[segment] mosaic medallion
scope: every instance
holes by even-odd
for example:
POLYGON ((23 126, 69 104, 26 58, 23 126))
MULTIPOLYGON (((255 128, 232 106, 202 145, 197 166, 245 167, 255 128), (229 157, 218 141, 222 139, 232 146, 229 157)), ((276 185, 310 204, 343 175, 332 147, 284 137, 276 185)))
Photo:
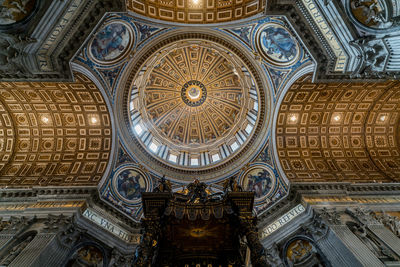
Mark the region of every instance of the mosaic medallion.
POLYGON ((289 32, 286 28, 279 24, 275 23, 268 23, 260 28, 257 33, 256 40, 256 45, 259 52, 263 57, 266 60, 270 63, 279 66, 279 65, 284 66, 293 64, 298 58, 299 54, 299 49, 297 41, 295 39, 289 32))
POLYGON ((34 11, 36 7, 38 1, 32 0, 20 0, 16 1, 8 0, 2 0, 0 6, 0 25, 11 25, 20 22, 25 21, 34 11))
POLYGON ((372 0, 368 1, 368 0, 363 1, 357 0, 351 0, 349 4, 350 4, 350 9, 352 14, 356 20, 365 26, 371 28, 378 29, 382 29, 389 28, 393 23, 388 20, 388 13, 385 9, 387 8, 381 4, 380 1, 372 0))
POLYGON ((103 63, 113 63, 117 61, 128 52, 129 48, 133 40, 133 34, 129 26, 124 23, 120 22, 112 22, 103 27, 95 36, 90 46, 90 52, 94 60, 103 63))
POLYGON ((258 200, 263 199, 270 194, 275 185, 275 178, 273 174, 267 167, 263 166, 254 166, 249 169, 242 174, 240 180, 241 185, 245 191, 251 191, 255 192, 255 199, 258 200))
POLYGON ((189 106, 194 107, 199 106, 205 102, 207 95, 207 91, 205 87, 200 81, 192 80, 184 84, 181 91, 181 95, 183 102, 189 106))
POLYGON ((120 170, 114 175, 113 180, 114 188, 118 196, 127 201, 132 203, 141 202, 141 196, 142 192, 145 192, 149 190, 149 185, 148 178, 144 172, 136 168, 128 167, 129 168, 124 168, 120 170))

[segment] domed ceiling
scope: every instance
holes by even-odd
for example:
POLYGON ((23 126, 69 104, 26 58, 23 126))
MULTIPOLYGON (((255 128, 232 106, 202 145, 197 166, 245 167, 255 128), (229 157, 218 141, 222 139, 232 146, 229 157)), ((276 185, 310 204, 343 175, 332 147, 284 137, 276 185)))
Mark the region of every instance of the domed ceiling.
POLYGON ((178 165, 196 169, 209 166, 228 160, 246 144, 253 134, 258 118, 258 94, 252 78, 244 73, 245 70, 240 59, 219 45, 207 42, 189 41, 175 43, 149 59, 147 70, 137 76, 131 98, 130 109, 132 120, 132 126, 142 145, 150 153, 169 165, 178 165))
MULTIPOLYGON (((243 59, 219 43, 207 40, 200 40, 186 39, 181 41, 173 41, 153 52, 142 65, 141 69, 132 80, 129 102, 130 126, 130 134, 134 136, 139 149, 144 151, 143 164, 148 164, 149 160, 155 162, 151 167, 163 174, 161 167, 173 171, 175 177, 180 173, 186 173, 181 179, 194 179, 187 175, 189 171, 197 175, 199 170, 205 173, 213 172, 213 168, 223 165, 229 169, 228 163, 236 160, 235 156, 247 149, 249 143, 254 142, 255 134, 265 118, 265 113, 258 110, 261 105, 259 97, 260 93, 254 77, 248 69, 243 59)), ((136 154, 137 148, 132 148, 136 154)))

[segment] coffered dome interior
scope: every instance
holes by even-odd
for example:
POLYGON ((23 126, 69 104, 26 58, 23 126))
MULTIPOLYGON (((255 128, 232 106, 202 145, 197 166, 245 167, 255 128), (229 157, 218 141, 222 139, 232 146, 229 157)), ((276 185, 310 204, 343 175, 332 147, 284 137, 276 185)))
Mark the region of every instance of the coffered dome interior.
POLYGON ((150 155, 168 166, 183 168, 190 170, 206 169, 228 161, 240 151, 246 147, 254 134, 260 119, 260 107, 259 92, 255 80, 241 58, 220 44, 204 40, 183 40, 167 45, 148 58, 133 80, 129 101, 129 110, 132 132, 142 148, 150 155))

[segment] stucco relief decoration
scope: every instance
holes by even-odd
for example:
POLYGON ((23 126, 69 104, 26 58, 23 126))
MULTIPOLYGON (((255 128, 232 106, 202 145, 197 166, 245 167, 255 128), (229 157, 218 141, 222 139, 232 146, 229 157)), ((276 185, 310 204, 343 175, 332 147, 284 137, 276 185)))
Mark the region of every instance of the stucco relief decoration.
POLYGON ((90 54, 94 61, 99 63, 108 64, 112 64, 122 59, 129 51, 133 44, 134 39, 134 35, 133 31, 129 25, 124 22, 120 21, 112 21, 101 28, 95 36, 92 41, 90 45, 90 54))
POLYGON ((113 183, 114 189, 118 197, 119 198, 124 200, 131 204, 135 204, 140 203, 141 199, 141 193, 146 191, 150 191, 150 184, 149 179, 146 173, 139 169, 131 166, 127 166, 118 170, 113 177, 113 183))
POLYGON ((383 7, 382 1, 376 0, 370 0, 372 1, 364 0, 350 0, 350 7, 352 15, 354 16, 356 20, 365 26, 375 29, 383 29, 388 28, 392 26, 392 22, 388 19, 389 15, 384 5, 383 7))
POLYGON ((74 253, 72 257, 69 261, 67 265, 68 266, 103 266, 104 261, 104 257, 102 252, 96 247, 89 245, 82 247, 74 253))
POLYGON ((318 258, 318 253, 315 247, 309 241, 302 239, 295 239, 295 240, 291 242, 288 246, 285 254, 286 254, 286 259, 289 266, 303 266, 307 265, 312 262, 318 266, 317 263, 321 261, 318 258))
POLYGON ((256 40, 256 46, 259 52, 266 61, 274 65, 283 66, 287 66, 292 64, 298 59, 299 55, 299 47, 297 42, 293 36, 289 32, 285 27, 276 23, 267 23, 263 26, 257 31, 256 40))
POLYGON ((276 180, 271 170, 267 167, 263 165, 257 165, 249 168, 241 174, 240 181, 241 187, 242 185, 243 190, 247 191, 251 191, 255 192, 255 198, 256 202, 264 200, 267 196, 271 195, 276 184, 276 180))
POLYGON ((33 13, 36 8, 39 1, 33 0, 0 0, 0 26, 11 25, 29 19, 30 15, 33 13))

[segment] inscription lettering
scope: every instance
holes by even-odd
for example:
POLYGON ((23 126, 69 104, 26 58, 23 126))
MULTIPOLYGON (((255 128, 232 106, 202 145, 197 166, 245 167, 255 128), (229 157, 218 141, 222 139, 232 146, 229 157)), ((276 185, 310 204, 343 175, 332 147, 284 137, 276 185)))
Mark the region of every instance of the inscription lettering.
POLYGON ((347 57, 342 48, 338 40, 328 25, 325 19, 321 14, 313 0, 302 0, 307 9, 311 15, 316 24, 323 34, 334 53, 336 57, 335 69, 333 70, 343 72, 345 68, 347 61, 347 57))
POLYGON ((93 210, 89 208, 87 208, 82 214, 84 217, 98 225, 109 232, 115 235, 121 239, 129 243, 139 244, 140 240, 140 235, 135 235, 128 233, 128 232, 117 225, 111 222, 97 213, 93 210))
POLYGON ((261 236, 262 239, 268 236, 286 224, 305 211, 305 209, 303 205, 300 204, 295 207, 282 216, 272 223, 264 228, 262 231, 261 236))
POLYGON ((63 16, 55 27, 53 31, 47 38, 39 50, 37 56, 39 62, 39 66, 40 70, 45 71, 52 71, 50 59, 50 55, 52 52, 52 48, 54 48, 53 44, 56 42, 59 37, 63 37, 63 31, 68 23, 72 18, 75 12, 78 8, 84 1, 82 0, 75 0, 69 7, 63 16))

